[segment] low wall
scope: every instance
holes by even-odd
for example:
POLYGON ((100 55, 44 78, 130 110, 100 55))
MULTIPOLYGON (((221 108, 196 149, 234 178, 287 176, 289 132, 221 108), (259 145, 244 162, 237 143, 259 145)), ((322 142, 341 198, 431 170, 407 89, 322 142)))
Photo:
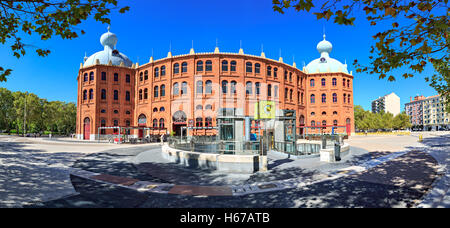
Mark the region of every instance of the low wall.
MULTIPOLYGON (((335 155, 334 147, 332 148, 326 149, 322 149, 320 152, 320 161, 327 162, 336 162, 335 155)), ((345 144, 341 146, 340 156, 341 158, 349 154, 350 148, 349 144, 345 144)))
POLYGON ((213 154, 185 151, 172 148, 165 144, 162 148, 162 156, 169 161, 181 164, 188 167, 195 168, 210 169, 229 172, 246 173, 252 173, 256 172, 260 170, 260 156, 256 155, 229 155, 213 154))

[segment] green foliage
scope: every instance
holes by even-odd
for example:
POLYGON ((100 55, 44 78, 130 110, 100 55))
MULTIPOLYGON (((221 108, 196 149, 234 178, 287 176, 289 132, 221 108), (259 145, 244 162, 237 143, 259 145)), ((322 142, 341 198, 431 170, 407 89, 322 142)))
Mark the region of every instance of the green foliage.
MULTIPOLYGON (((401 76, 405 78, 414 77, 414 73, 420 73, 424 71, 425 67, 431 63, 439 74, 428 79, 433 87, 441 94, 445 94, 449 98, 450 93, 448 70, 449 66, 450 26, 450 13, 449 0, 412 0, 408 1, 398 0, 329 0, 320 5, 313 4, 322 1, 302 0, 273 0, 274 11, 282 13, 291 7, 298 11, 312 12, 319 19, 333 19, 335 23, 343 25, 353 25, 356 19, 354 11, 363 9, 367 21, 373 26, 380 24, 388 24, 390 27, 373 35, 375 42, 371 49, 369 58, 372 62, 367 66, 360 65, 356 59, 354 64, 358 73, 365 72, 377 75, 381 79, 387 78, 388 81, 396 81, 396 76, 391 72, 402 67, 409 70, 401 76)), ((450 109, 450 99, 447 99, 447 108, 450 109)))
POLYGON ((76 105, 73 103, 68 103, 56 101, 50 102, 44 99, 40 99, 37 95, 30 93, 16 92, 12 92, 4 88, 0 88, 0 130, 5 130, 8 132, 20 132, 25 133, 29 132, 34 133, 49 131, 50 132, 68 135, 75 132, 76 118, 76 105))
MULTIPOLYGON (((0 43, 4 45, 7 41, 12 40, 11 50, 13 51, 13 55, 18 58, 26 54, 26 48, 33 46, 22 41, 21 34, 36 35, 40 36, 41 40, 50 40, 53 36, 57 36, 63 39, 72 39, 76 38, 81 34, 85 34, 85 32, 75 27, 92 16, 97 21, 109 24, 111 20, 107 17, 113 9, 117 9, 118 0, 24 0, 20 1, 4 0, 0 0, 0 43)), ((5 81, 13 70, 0 67, 0 82, 5 81)), ((46 49, 36 48, 36 53, 40 56, 44 57, 50 54, 50 50, 46 49)), ((129 6, 118 9, 118 13, 124 13, 129 10, 129 6)))
POLYGON ((355 119, 355 125, 358 130, 397 130, 406 129, 411 127, 410 118, 406 113, 402 113, 394 117, 391 113, 387 113, 381 112, 376 114, 369 111, 364 110, 360 105, 354 107, 355 119))

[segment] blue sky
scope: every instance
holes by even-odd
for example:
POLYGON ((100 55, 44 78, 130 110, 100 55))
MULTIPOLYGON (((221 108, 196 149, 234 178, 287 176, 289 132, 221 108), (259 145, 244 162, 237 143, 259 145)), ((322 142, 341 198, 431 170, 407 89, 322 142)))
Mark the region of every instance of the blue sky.
MULTIPOLYGON (((354 104, 370 109, 370 101, 394 91, 401 99, 403 109, 410 97, 419 94, 426 96, 436 95, 435 91, 426 83, 424 78, 433 74, 434 70, 430 68, 410 79, 401 79, 402 70, 396 71, 397 81, 379 80, 377 75, 357 74, 352 64, 355 58, 361 63, 368 64, 370 46, 375 43, 371 36, 384 27, 370 27, 364 17, 359 17, 355 26, 342 26, 323 20, 317 21, 314 15, 305 12, 301 13, 290 10, 283 15, 272 11, 272 0, 230 0, 226 1, 212 0, 150 0, 121 0, 120 4, 132 7, 126 14, 113 13, 111 29, 119 38, 117 48, 133 61, 142 64, 148 62, 153 50, 155 60, 167 56, 171 42, 173 55, 188 54, 193 39, 196 52, 213 52, 217 39, 222 52, 237 52, 241 41, 245 53, 259 55, 263 44, 267 58, 279 59, 280 50, 285 63, 292 64, 293 56, 299 68, 320 56, 315 47, 322 40, 323 30, 325 26, 327 38, 333 45, 331 56, 342 62, 346 60, 354 76, 354 104)), ((46 58, 39 57, 29 48, 27 55, 19 59, 14 58, 8 45, 0 46, 1 67, 14 69, 6 83, 0 83, 0 87, 5 87, 14 91, 29 91, 49 100, 58 100, 76 102, 77 90, 76 77, 85 52, 90 55, 103 49, 98 40, 105 31, 107 26, 91 19, 78 26, 87 33, 74 40, 64 40, 56 38, 44 42, 33 36, 23 36, 25 42, 39 47, 51 49, 52 53, 46 58)))

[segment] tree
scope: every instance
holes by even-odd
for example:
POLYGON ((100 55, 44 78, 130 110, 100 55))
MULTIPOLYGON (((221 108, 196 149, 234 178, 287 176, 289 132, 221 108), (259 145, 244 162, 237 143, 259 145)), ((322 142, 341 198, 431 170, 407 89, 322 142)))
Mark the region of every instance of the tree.
POLYGON ((402 113, 394 117, 393 122, 393 128, 397 130, 405 129, 413 127, 410 121, 410 117, 404 112, 402 112, 402 113))
MULTIPOLYGON (((403 67, 410 70, 401 75, 405 78, 413 77, 416 72, 422 73, 426 66, 431 63, 438 73, 428 78, 431 86, 441 93, 450 94, 448 70, 450 61, 449 53, 450 39, 450 22, 449 17, 450 13, 449 0, 412 0, 408 1, 400 0, 330 0, 317 7, 312 0, 273 0, 274 11, 282 13, 292 7, 297 11, 314 11, 313 14, 319 19, 334 19, 334 23, 345 25, 353 25, 356 19, 354 11, 362 9, 371 26, 376 26, 380 24, 389 24, 390 28, 384 31, 376 33, 373 37, 376 42, 371 48, 369 59, 371 63, 367 66, 360 65, 357 60, 353 61, 358 73, 365 72, 378 75, 380 79, 386 78, 390 81, 397 80, 391 71, 403 67)), ((448 108, 450 105, 450 99, 447 99, 448 108)))
MULTIPOLYGON (((109 24, 111 20, 107 17, 113 9, 117 9, 118 0, 23 0, 19 1, 7 0, 0 0, 0 43, 4 45, 8 41, 12 41, 11 49, 15 57, 19 58, 26 54, 26 49, 34 46, 27 44, 22 40, 22 34, 35 35, 40 36, 41 40, 47 40, 55 36, 65 39, 73 39, 86 32, 75 27, 93 15, 94 20, 109 24)), ((0 82, 7 80, 7 76, 11 75, 12 69, 5 69, 0 66, 0 82)), ((44 57, 50 54, 50 50, 47 49, 35 48, 38 55, 44 57)), ((117 10, 121 13, 128 11, 130 7, 124 7, 117 10)))
POLYGON ((8 90, 4 88, 0 88, 0 129, 5 129, 8 133, 12 127, 13 127, 11 123, 12 123, 15 117, 14 116, 14 108, 13 104, 14 98, 11 92, 8 90))

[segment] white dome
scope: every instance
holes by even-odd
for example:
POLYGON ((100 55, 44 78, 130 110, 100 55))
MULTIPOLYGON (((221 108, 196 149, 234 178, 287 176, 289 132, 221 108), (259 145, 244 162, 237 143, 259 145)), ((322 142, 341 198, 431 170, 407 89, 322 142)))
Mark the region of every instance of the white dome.
POLYGON ((132 67, 132 61, 125 55, 121 53, 117 50, 115 50, 115 45, 117 44, 118 40, 117 36, 109 31, 109 26, 108 28, 108 32, 103 34, 100 39, 100 43, 104 46, 104 50, 96 53, 87 58, 84 63, 84 66, 88 66, 95 65, 98 59, 100 65, 101 64, 106 65, 110 63, 115 66, 119 66, 123 63, 127 67, 132 67))
POLYGON ((324 36, 324 40, 320 42, 317 46, 317 50, 321 55, 321 57, 317 59, 310 62, 306 67, 306 73, 331 73, 342 72, 348 74, 347 64, 343 64, 339 61, 335 59, 331 58, 329 54, 331 53, 333 47, 331 43, 325 39, 325 34, 324 36))

